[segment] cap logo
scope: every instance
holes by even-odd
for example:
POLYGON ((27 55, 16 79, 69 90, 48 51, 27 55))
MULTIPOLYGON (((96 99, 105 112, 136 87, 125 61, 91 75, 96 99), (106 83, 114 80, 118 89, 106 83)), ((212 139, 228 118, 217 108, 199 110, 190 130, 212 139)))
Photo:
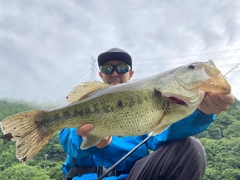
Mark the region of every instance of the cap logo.
POLYGON ((112 49, 111 52, 122 52, 118 49, 112 49))

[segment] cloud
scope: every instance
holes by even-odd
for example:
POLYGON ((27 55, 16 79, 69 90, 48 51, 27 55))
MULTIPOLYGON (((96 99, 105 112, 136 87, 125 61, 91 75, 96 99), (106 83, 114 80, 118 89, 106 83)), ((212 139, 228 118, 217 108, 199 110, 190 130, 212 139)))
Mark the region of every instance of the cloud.
MULTIPOLYGON (((69 1, 57 0, 49 1, 45 0, 39 1, 35 0, 30 1, 22 1, 1 1, 0 12, 0 52, 1 74, 0 81, 1 85, 0 96, 5 97, 24 98, 39 101, 46 99, 54 101, 63 100, 68 92, 80 82, 88 80, 91 73, 91 55, 95 58, 102 52, 114 47, 122 48, 131 54, 134 60, 135 78, 145 77, 163 71, 185 64, 196 61, 205 61, 212 58, 224 73, 226 72, 239 62, 240 44, 238 40, 240 36, 240 16, 239 9, 240 5, 238 1, 189 1, 182 2, 174 0, 168 1, 149 1, 145 0, 139 1, 111 1, 107 0, 99 1, 69 1)), ((233 85, 233 91, 240 98, 239 89, 240 85, 237 79, 238 70, 227 77, 233 85)))

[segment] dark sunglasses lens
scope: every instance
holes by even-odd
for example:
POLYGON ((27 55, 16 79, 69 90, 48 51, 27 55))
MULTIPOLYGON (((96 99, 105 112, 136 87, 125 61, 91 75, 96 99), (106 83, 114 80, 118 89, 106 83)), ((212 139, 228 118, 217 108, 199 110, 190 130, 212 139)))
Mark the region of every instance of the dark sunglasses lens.
POLYGON ((126 73, 131 69, 129 65, 121 64, 116 66, 108 65, 103 65, 100 67, 100 71, 105 74, 111 74, 114 70, 115 69, 117 73, 122 74, 126 73))
POLYGON ((130 69, 129 65, 117 65, 116 68, 117 73, 122 74, 127 73, 130 69))
POLYGON ((111 74, 112 73, 114 68, 113 67, 112 65, 104 65, 100 67, 101 72, 105 74, 111 74))

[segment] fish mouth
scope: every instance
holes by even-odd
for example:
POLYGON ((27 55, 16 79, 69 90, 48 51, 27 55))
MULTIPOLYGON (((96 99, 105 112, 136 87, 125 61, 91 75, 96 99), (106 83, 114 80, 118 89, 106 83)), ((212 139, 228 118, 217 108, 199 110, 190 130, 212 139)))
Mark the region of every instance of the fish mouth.
POLYGON ((166 98, 168 98, 168 99, 174 103, 179 104, 177 105, 188 106, 187 103, 186 103, 182 100, 178 98, 171 96, 166 98))

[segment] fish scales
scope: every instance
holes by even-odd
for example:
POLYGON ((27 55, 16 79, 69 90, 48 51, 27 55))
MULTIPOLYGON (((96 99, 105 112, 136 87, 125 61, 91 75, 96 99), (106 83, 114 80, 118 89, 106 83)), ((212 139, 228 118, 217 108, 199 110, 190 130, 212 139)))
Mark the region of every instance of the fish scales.
POLYGON ((2 137, 5 143, 10 140, 17 141, 16 146, 16 156, 22 162, 27 161, 36 155, 44 146, 55 132, 63 128, 78 127, 84 124, 93 124, 94 128, 83 140, 80 148, 83 150, 96 145, 104 138, 110 136, 115 135, 119 136, 140 135, 148 133, 155 135, 161 132, 173 123, 191 114, 196 109, 203 99, 205 92, 224 93, 231 93, 231 87, 211 59, 206 62, 196 62, 145 78, 114 86, 109 85, 98 81, 86 82, 74 88, 67 97, 67 101, 72 102, 66 106, 48 111, 39 110, 35 110, 19 113, 6 118, 0 123, 4 135, 2 137))
POLYGON ((90 134, 106 137, 112 135, 137 135, 145 133, 152 129, 160 119, 167 104, 171 103, 168 99, 161 96, 161 93, 154 89, 155 85, 148 81, 140 84, 136 82, 136 86, 131 86, 126 89, 117 88, 118 92, 114 88, 100 92, 100 96, 95 96, 95 94, 91 94, 81 102, 76 103, 59 111, 58 109, 46 113, 43 118, 43 125, 50 131, 54 132, 65 127, 77 127, 83 124, 90 123, 97 125, 95 129, 90 134))

